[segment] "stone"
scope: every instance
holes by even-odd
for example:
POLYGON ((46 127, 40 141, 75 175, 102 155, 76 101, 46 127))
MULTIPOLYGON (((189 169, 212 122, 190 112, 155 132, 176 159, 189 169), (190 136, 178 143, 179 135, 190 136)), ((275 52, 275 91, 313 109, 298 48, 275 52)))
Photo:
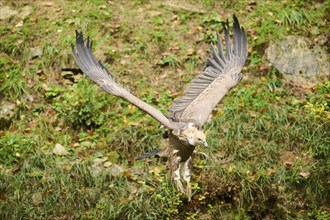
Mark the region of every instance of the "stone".
POLYGON ((309 39, 304 37, 292 36, 288 36, 286 39, 274 42, 270 42, 269 46, 266 50, 267 58, 272 65, 281 73, 286 80, 294 82, 297 85, 306 88, 310 88, 316 85, 319 81, 324 79, 327 80, 329 79, 329 73, 330 65, 326 50, 319 46, 315 46, 311 48, 311 43, 309 39))
POLYGON ((17 115, 18 110, 16 105, 17 104, 6 101, 0 101, 0 129, 2 130, 6 128, 10 125, 12 121, 17 115))
POLYGON ((12 17, 13 16, 17 15, 18 13, 18 11, 16 10, 11 9, 9 6, 0 6, 2 7, 0 13, 0 20, 4 20, 12 17))
POLYGON ((39 57, 43 54, 42 48, 40 47, 34 47, 30 48, 30 52, 29 56, 31 60, 32 59, 39 57))
POLYGON ((68 155, 69 153, 64 147, 64 146, 58 143, 56 143, 55 148, 54 146, 53 153, 56 155, 62 156, 64 155, 68 155))
POLYGON ((93 165, 91 166, 97 167, 95 166, 100 166, 100 165, 108 160, 108 158, 106 157, 102 157, 104 158, 95 158, 93 161, 93 165))
POLYGON ((24 19, 32 13, 33 9, 31 6, 26 6, 22 8, 19 13, 18 16, 19 17, 22 19, 24 19))
POLYGON ((111 175, 113 176, 117 176, 124 172, 124 168, 123 167, 116 164, 112 166, 111 171, 111 175))

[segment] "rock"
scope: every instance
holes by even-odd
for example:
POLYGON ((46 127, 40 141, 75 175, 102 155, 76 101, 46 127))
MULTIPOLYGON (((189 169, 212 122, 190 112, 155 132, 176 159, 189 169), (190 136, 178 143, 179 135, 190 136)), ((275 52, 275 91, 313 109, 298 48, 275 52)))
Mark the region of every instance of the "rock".
POLYGON ((83 75, 79 74, 75 74, 74 76, 73 74, 73 78, 75 83, 79 82, 82 78, 83 75))
POLYGON ((31 6, 26 6, 20 9, 19 11, 12 9, 8 6, 0 6, 2 7, 0 13, 0 20, 4 20, 10 18, 14 16, 18 16, 21 19, 23 19, 30 15, 32 13, 33 9, 31 6))
POLYGON ((65 69, 67 70, 62 70, 61 72, 61 76, 65 79, 64 82, 65 84, 70 85, 74 83, 76 83, 80 81, 82 77, 82 74, 81 74, 76 71, 75 72, 70 70, 69 70, 65 69))
POLYGON ((104 158, 97 158, 93 160, 93 165, 92 166, 94 167, 99 166, 103 163, 109 159, 106 157, 102 157, 104 158))
POLYGON ((41 192, 35 192, 37 193, 33 193, 32 196, 32 201, 35 206, 38 206, 42 201, 42 196, 41 192))
POLYGON ((282 73, 284 78, 289 81, 293 81, 296 85, 308 88, 315 86, 318 82, 319 79, 329 79, 329 73, 330 65, 329 61, 327 57, 327 51, 319 46, 315 46, 310 50, 311 44, 309 39, 304 37, 292 36, 288 36, 286 39, 275 42, 271 42, 269 46, 266 50, 267 57, 270 62, 278 71, 282 73))
POLYGON ((113 176, 117 176, 124 172, 124 168, 123 167, 116 164, 112 166, 111 171, 111 175, 113 176))
POLYGON ((206 13, 206 12, 202 7, 201 9, 200 5, 195 4, 191 4, 187 2, 182 1, 170 0, 164 0, 166 1, 162 1, 161 4, 162 5, 165 7, 168 7, 174 9, 172 10, 181 11, 186 11, 194 13, 206 13))
POLYGON ((54 146, 53 153, 56 155, 62 156, 64 155, 68 155, 69 153, 61 144, 57 143, 56 142, 55 148, 54 146))
POLYGON ((16 10, 11 9, 9 6, 2 6, 4 7, 0 6, 2 7, 1 10, 0 16, 0 20, 4 20, 9 18, 18 14, 18 11, 16 10))
POLYGON ((107 157, 103 157, 101 158, 95 158, 93 161, 93 165, 91 167, 91 172, 96 176, 102 173, 104 168, 103 169, 104 164, 108 159, 107 157))
POLYGON ((62 70, 61 72, 61 76, 66 79, 73 79, 74 73, 71 71, 66 70, 62 70))
POLYGON ((63 52, 59 57, 59 65, 61 73, 61 75, 64 79, 64 83, 67 85, 71 85, 80 81, 83 75, 76 63, 71 54, 66 52, 63 52))
POLYGON ((39 57, 43 54, 42 48, 40 47, 34 47, 30 48, 30 52, 29 56, 31 60, 32 59, 39 57))
POLYGON ((162 14, 160 11, 149 11, 148 13, 149 17, 154 17, 158 16, 162 14))
POLYGON ((28 16, 32 13, 33 9, 31 6, 26 6, 22 8, 19 13, 18 16, 19 17, 22 19, 26 18, 28 16))
POLYGON ((11 123, 13 119, 17 114, 18 110, 16 104, 6 101, 0 101, 0 129, 2 130, 8 127, 11 123))
POLYGON ((29 95, 24 96, 24 99, 31 103, 34 102, 34 97, 32 95, 28 94, 29 95))
POLYGON ((102 169, 101 167, 97 166, 92 166, 91 169, 91 173, 95 176, 97 176, 101 174, 103 170, 102 169))

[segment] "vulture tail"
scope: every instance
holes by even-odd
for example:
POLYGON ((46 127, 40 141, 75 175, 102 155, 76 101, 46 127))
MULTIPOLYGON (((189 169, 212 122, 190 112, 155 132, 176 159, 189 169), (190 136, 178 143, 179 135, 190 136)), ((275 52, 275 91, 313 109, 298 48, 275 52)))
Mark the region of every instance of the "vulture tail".
POLYGON ((158 149, 152 152, 146 153, 145 153, 141 155, 134 159, 137 160, 141 160, 147 158, 152 157, 156 156, 154 157, 158 157, 161 155, 157 155, 161 152, 163 151, 158 149))

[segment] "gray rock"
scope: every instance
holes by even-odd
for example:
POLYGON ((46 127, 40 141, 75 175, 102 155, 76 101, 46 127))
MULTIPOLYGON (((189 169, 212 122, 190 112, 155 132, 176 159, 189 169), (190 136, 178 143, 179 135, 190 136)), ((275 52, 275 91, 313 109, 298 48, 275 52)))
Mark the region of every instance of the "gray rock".
POLYGON ((30 52, 29 56, 31 60, 32 59, 39 57, 43 54, 43 51, 41 47, 34 47, 30 48, 30 52))
POLYGON ((18 16, 21 19, 23 19, 30 15, 32 13, 33 9, 31 6, 25 6, 19 10, 15 10, 8 6, 1 6, 0 4, 0 20, 4 20, 10 18, 14 16, 18 16))
POLYGON ((1 6, 0 13, 0 20, 4 20, 9 18, 18 14, 18 11, 16 10, 11 9, 9 6, 1 6))
POLYGON ((16 104, 7 101, 3 101, 1 102, 0 103, 0 129, 2 130, 8 127, 11 123, 13 119, 17 114, 18 110, 16 104))
POLYGON ((116 164, 112 166, 111 171, 111 175, 113 176, 117 176, 123 173, 124 172, 124 168, 121 166, 116 164))
POLYGON ((72 79, 74 75, 75 74, 71 71, 66 70, 62 70, 61 72, 61 76, 66 79, 72 79))
POLYGON ((26 18, 28 16, 32 13, 33 9, 31 6, 26 6, 21 9, 20 10, 18 16, 19 17, 22 19, 26 18))
POLYGON ((64 80, 63 79, 64 84, 68 85, 72 85, 71 84, 79 82, 81 80, 82 76, 78 71, 74 72, 70 70, 62 70, 61 72, 61 76, 62 76, 64 80))
POLYGON ((93 161, 93 165, 91 166, 97 167, 95 166, 99 166, 108 160, 108 158, 106 157, 102 157, 104 158, 95 158, 93 161))
POLYGON ((102 165, 109 159, 106 157, 102 157, 104 158, 95 158, 93 161, 93 165, 91 167, 91 171, 94 176, 96 176, 100 174, 104 171, 102 165))
POLYGON ((53 153, 56 155, 62 156, 64 155, 68 155, 69 153, 64 147, 64 146, 58 143, 56 143, 54 149, 53 148, 53 153))
POLYGON ((286 39, 275 42, 271 42, 269 46, 266 51, 267 57, 271 64, 282 73, 284 78, 290 81, 292 81, 297 85, 308 88, 316 85, 320 79, 329 79, 329 71, 330 65, 329 60, 327 56, 327 51, 319 46, 316 46, 311 49, 310 50, 311 44, 310 40, 304 37, 292 36, 288 36, 286 39))
POLYGON ((166 0, 161 2, 161 5, 171 8, 173 10, 182 11, 186 11, 196 13, 206 13, 206 12, 200 5, 196 4, 192 4, 188 2, 183 1, 171 0, 166 0))

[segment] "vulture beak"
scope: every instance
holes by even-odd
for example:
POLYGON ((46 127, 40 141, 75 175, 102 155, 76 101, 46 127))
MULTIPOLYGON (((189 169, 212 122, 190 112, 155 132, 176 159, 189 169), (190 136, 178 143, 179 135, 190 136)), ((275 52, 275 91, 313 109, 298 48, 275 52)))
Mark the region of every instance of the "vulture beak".
POLYGON ((205 147, 208 147, 208 144, 205 140, 203 143, 205 147))

